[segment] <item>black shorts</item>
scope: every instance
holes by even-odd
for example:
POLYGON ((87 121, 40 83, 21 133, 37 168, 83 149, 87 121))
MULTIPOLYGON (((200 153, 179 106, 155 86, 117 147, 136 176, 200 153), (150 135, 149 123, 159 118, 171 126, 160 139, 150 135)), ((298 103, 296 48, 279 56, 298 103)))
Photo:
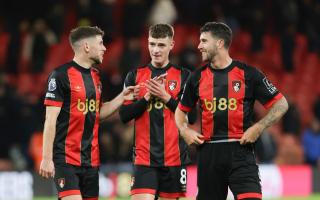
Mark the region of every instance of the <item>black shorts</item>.
POLYGON ((165 198, 172 198, 185 197, 186 190, 187 184, 187 171, 184 166, 168 167, 155 167, 141 166, 135 165, 133 174, 132 178, 131 189, 131 194, 153 194, 165 198))
POLYGON ((55 164, 55 175, 54 180, 58 193, 59 199, 66 196, 73 195, 81 195, 84 200, 87 198, 94 199, 98 199, 99 191, 99 167, 83 167, 75 166, 67 164, 55 164))
POLYGON ((253 149, 253 145, 247 145, 243 146, 238 142, 227 142, 223 143, 206 143, 198 147, 198 191, 197 200, 226 200, 228 189, 228 185, 236 200, 262 199, 261 191, 261 187, 259 175, 259 170, 257 166, 253 149))

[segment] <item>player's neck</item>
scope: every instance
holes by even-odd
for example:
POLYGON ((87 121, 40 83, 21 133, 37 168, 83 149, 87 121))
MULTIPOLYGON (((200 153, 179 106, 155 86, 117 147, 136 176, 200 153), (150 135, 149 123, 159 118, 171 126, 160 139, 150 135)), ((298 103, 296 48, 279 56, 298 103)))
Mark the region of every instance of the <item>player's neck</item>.
POLYGON ((75 62, 82 67, 88 69, 92 67, 92 62, 90 60, 84 59, 78 56, 74 56, 73 61, 75 62))
POLYGON ((213 69, 224 69, 228 67, 232 62, 232 58, 228 55, 230 54, 226 54, 224 55, 218 55, 212 60, 210 64, 213 69))
POLYGON ((153 61, 151 61, 152 66, 154 66, 156 68, 162 68, 166 67, 169 63, 169 60, 164 61, 166 62, 161 63, 157 63, 153 61))

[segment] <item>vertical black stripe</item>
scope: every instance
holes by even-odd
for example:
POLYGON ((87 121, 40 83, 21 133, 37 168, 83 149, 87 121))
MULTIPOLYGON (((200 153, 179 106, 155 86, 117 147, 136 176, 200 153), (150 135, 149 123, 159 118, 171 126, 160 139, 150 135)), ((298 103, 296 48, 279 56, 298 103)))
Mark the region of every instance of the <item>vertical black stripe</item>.
POLYGON ((134 133, 133 138, 134 144, 133 142, 132 157, 132 163, 135 163, 136 155, 136 127, 134 122, 134 126, 133 129, 134 127, 133 133, 134 133))
MULTIPOLYGON (((190 159, 189 154, 188 147, 186 143, 182 137, 181 137, 179 132, 178 131, 179 136, 178 140, 179 144, 180 158, 181 164, 184 165, 190 163, 190 159)), ((182 93, 187 80, 189 77, 189 72, 185 70, 183 70, 181 74, 180 89, 181 92, 182 93)), ((181 96, 181 94, 180 94, 179 99, 181 96)), ((178 100, 180 101, 180 99, 178 100)))
MULTIPOLYGON (((150 118, 150 165, 153 166, 163 166, 164 164, 164 125, 163 108, 157 109, 156 107, 160 108, 159 107, 160 104, 161 106, 161 101, 156 99, 157 98, 153 98, 151 101, 152 105, 152 109, 149 114, 150 118)), ((165 70, 152 68, 152 73, 151 77, 153 78, 153 77, 161 75, 161 74, 165 73, 165 70)))
MULTIPOLYGON (((71 97, 71 91, 70 87, 69 87, 65 93, 63 105, 61 109, 60 113, 57 119, 56 128, 56 135, 54 140, 53 155, 53 160, 56 161, 65 163, 66 159, 65 142, 69 126, 70 113, 71 97)), ((69 82, 68 76, 66 71, 65 74, 66 78, 63 80, 66 80, 66 83, 63 83, 67 86, 70 86, 70 80, 69 82)))
POLYGON ((249 77, 253 75, 250 75, 249 73, 250 71, 249 70, 245 70, 245 83, 246 85, 245 90, 244 101, 243 110, 244 114, 243 121, 243 130, 244 132, 251 126, 252 122, 254 104, 253 97, 253 88, 254 88, 252 84, 252 78, 249 77))
POLYGON ((93 130, 95 122, 96 115, 96 111, 90 111, 89 109, 90 105, 90 101, 94 101, 95 106, 96 104, 96 93, 94 84, 93 79, 89 70, 81 73, 85 87, 86 95, 86 101, 88 109, 88 111, 85 118, 84 130, 81 141, 81 162, 83 166, 90 166, 91 164, 91 153, 92 141, 94 136, 94 132, 93 130))
POLYGON ((178 140, 179 144, 180 156, 181 164, 184 165, 188 164, 192 161, 191 160, 189 156, 189 152, 188 147, 186 143, 182 137, 180 135, 178 140))
POLYGON ((228 108, 227 108, 223 110, 219 109, 219 104, 221 104, 221 102, 226 101, 225 104, 227 104, 228 98, 228 73, 225 71, 221 71, 215 70, 214 73, 214 87, 213 91, 214 95, 214 99, 216 106, 216 110, 213 117, 214 119, 214 138, 220 139, 224 139, 228 138, 228 108))

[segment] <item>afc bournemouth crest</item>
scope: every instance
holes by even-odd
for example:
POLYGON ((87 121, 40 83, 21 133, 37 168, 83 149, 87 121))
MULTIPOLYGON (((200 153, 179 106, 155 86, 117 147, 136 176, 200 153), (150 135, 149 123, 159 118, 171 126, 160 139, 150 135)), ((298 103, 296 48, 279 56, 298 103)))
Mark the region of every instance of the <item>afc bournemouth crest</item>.
POLYGON ((168 86, 171 91, 173 91, 177 86, 177 81, 173 80, 169 80, 168 82, 168 86))
POLYGON ((58 181, 58 185, 61 187, 59 188, 63 188, 65 185, 65 178, 59 178, 58 181))
POLYGON ((232 81, 232 86, 234 91, 236 92, 240 91, 241 85, 241 81, 232 81))
POLYGON ((131 186, 132 188, 135 182, 135 177, 133 175, 131 178, 131 186))

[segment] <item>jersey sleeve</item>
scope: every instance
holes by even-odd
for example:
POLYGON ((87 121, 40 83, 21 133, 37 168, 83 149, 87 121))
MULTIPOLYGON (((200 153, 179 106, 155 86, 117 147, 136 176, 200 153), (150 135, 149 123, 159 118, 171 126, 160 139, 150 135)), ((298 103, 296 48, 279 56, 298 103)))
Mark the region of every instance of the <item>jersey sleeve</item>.
POLYGON ((189 70, 185 69, 182 71, 182 87, 179 93, 178 100, 180 101, 181 98, 184 91, 185 86, 187 81, 190 77, 191 73, 189 70))
MULTIPOLYGON (((134 71, 130 71, 127 75, 124 81, 124 87, 133 86, 135 86, 135 75, 134 71)), ((126 105, 132 103, 132 101, 129 101, 127 100, 123 103, 126 105)))
POLYGON ((254 76, 254 94, 256 99, 267 109, 271 107, 272 107, 273 104, 283 97, 283 96, 278 90, 268 79, 262 72, 256 69, 255 68, 253 78, 254 76))
POLYGON ((190 112, 193 107, 195 107, 196 103, 198 99, 196 84, 197 82, 196 78, 195 73, 193 73, 188 80, 187 80, 182 93, 179 105, 178 104, 179 109, 185 112, 190 112))
POLYGON ((44 105, 49 106, 53 106, 62 107, 64 99, 64 86, 63 81, 65 81, 65 78, 61 72, 53 71, 50 75, 48 79, 47 85, 47 89, 46 91, 44 105))
MULTIPOLYGON (((120 106, 119 113, 120 118, 123 123, 126 123, 133 119, 134 119, 142 115, 145 111, 148 105, 148 101, 145 100, 145 98, 140 99, 135 101, 126 101, 120 106)), ((124 87, 133 86, 135 85, 135 73, 132 71, 128 73, 124 82, 124 87)))

